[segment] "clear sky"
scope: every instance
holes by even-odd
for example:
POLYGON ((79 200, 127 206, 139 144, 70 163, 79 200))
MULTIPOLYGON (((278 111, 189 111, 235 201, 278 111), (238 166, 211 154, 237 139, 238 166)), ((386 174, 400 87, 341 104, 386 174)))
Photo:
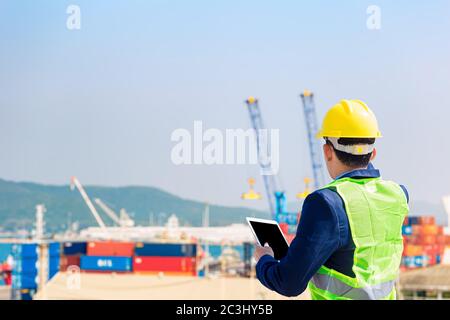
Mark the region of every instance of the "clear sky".
MULTIPOLYGON (((83 184, 112 185, 143 185, 156 186, 184 197, 229 205, 251 205, 240 200, 240 193, 246 189, 246 179, 259 173, 255 166, 175 166, 170 160, 171 132, 178 128, 193 129, 193 120, 202 120, 206 128, 248 128, 250 124, 243 100, 250 95, 258 96, 266 125, 281 130, 281 179, 291 201, 295 193, 302 190, 302 177, 311 175, 303 114, 298 94, 304 89, 315 91, 318 116, 322 117, 328 107, 343 98, 363 99, 376 113, 384 136, 378 143, 378 157, 374 164, 381 169, 384 178, 393 179, 408 186, 412 198, 437 203, 442 195, 450 193, 450 149, 447 136, 450 116, 450 2, 446 0, 430 1, 235 1, 100 1, 86 0, 56 1, 10 1, 0 0, 0 177, 5 179, 67 185, 71 175, 77 175, 83 184), (67 7, 71 4, 79 5, 81 12, 81 30, 66 29, 67 7), (368 30, 366 8, 373 3, 381 8, 381 30, 368 30)), ((262 181, 258 178, 256 188, 263 193, 262 181)))

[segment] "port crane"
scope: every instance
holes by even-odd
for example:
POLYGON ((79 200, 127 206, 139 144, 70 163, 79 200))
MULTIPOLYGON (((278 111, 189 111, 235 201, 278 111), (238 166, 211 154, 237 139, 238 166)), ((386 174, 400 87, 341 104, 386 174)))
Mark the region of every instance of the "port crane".
MULTIPOLYGON (((278 179, 276 175, 263 174, 263 178, 270 209, 271 213, 274 218, 279 214, 286 213, 286 196, 284 191, 279 186, 278 179)), ((252 125, 255 132, 257 147, 259 165, 263 171, 268 171, 270 168, 270 163, 266 163, 259 157, 261 148, 262 148, 259 134, 262 130, 266 129, 262 117, 257 98, 249 97, 245 102, 248 108, 249 113, 252 125)))
POLYGON ((317 189, 323 186, 325 182, 322 160, 321 155, 321 147, 319 141, 315 137, 318 131, 317 119, 313 93, 307 90, 306 90, 300 95, 303 105, 304 115, 306 124, 308 141, 312 168, 314 189, 317 189))
POLYGON ((249 191, 246 192, 241 195, 241 199, 246 200, 260 200, 262 197, 260 193, 255 191, 254 187, 255 181, 255 179, 253 178, 249 178, 248 181, 249 187, 249 191))
POLYGON ((102 230, 102 231, 106 232, 107 230, 106 226, 102 219, 98 213, 95 207, 92 203, 90 199, 78 179, 74 176, 71 178, 71 182, 70 186, 71 190, 74 190, 76 186, 82 197, 98 224, 102 230))

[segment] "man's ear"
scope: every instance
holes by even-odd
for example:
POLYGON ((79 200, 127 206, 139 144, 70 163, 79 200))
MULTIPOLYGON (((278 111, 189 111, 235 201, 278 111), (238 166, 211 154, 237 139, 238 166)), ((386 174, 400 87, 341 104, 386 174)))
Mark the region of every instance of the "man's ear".
POLYGON ((370 161, 373 161, 375 159, 377 152, 375 147, 372 152, 372 153, 370 161))
POLYGON ((327 143, 323 145, 323 149, 326 162, 327 161, 331 161, 333 158, 333 151, 331 146, 327 143))

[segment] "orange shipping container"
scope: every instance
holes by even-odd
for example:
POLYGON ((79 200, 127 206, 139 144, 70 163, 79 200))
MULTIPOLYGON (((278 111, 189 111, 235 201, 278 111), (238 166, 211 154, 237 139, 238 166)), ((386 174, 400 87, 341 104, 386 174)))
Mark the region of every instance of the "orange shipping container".
POLYGON ((427 235, 437 235, 438 233, 438 226, 436 225, 423 225, 422 228, 422 234, 427 235))
POLYGON ((90 256, 133 256, 134 250, 134 243, 128 242, 123 242, 106 241, 102 242, 88 242, 87 249, 87 255, 90 256))
POLYGON ((422 246, 414 245, 409 245, 411 244, 407 245, 404 248, 403 254, 407 256, 417 256, 422 255, 423 251, 423 250, 422 246))
POLYGON ((424 228, 420 225, 413 225, 412 228, 412 234, 414 235, 418 235, 422 234, 422 229, 424 228))

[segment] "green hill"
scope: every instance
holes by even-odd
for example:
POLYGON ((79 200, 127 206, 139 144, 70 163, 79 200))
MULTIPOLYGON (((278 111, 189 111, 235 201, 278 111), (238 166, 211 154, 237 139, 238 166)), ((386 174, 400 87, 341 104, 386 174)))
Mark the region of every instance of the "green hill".
MULTIPOLYGON (((78 221, 81 227, 95 226, 96 222, 77 190, 71 191, 68 185, 60 186, 23 182, 13 182, 0 179, 0 226, 5 230, 15 230, 19 228, 32 229, 35 217, 35 205, 42 203, 46 206, 47 210, 45 217, 47 230, 53 231, 65 229, 70 215, 71 222, 78 221)), ((200 202, 184 199, 159 189, 151 187, 132 186, 126 187, 116 187, 86 186, 85 189, 91 199, 99 198, 118 213, 121 208, 125 208, 135 220, 137 225, 148 225, 150 216, 153 213, 153 222, 165 221, 172 212, 177 215, 182 225, 188 225, 197 226, 201 225, 204 204, 200 202)), ((233 223, 242 223, 247 215, 264 218, 270 217, 268 213, 241 207, 230 207, 210 205, 210 226, 227 225, 233 223)), ((106 224, 112 225, 112 221, 97 207, 106 224)))

